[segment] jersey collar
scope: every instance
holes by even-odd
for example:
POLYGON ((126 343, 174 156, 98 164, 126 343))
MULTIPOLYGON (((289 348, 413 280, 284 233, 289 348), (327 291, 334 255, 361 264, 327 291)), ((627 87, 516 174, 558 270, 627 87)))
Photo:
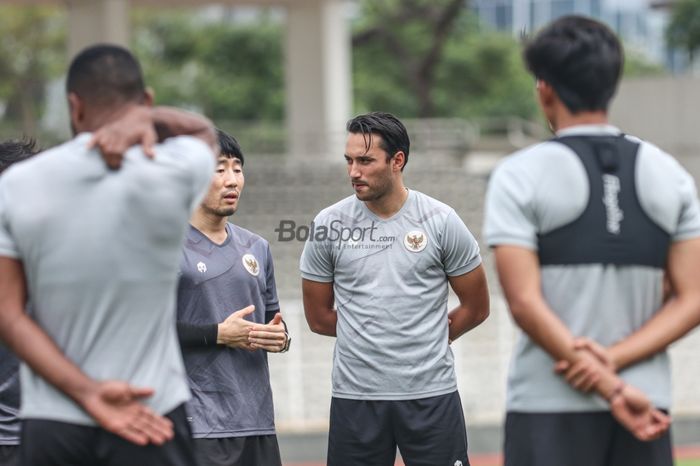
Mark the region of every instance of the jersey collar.
POLYGON ((556 132, 557 137, 567 136, 590 135, 620 135, 622 131, 613 125, 605 124, 589 124, 587 125, 579 125, 568 127, 556 132))

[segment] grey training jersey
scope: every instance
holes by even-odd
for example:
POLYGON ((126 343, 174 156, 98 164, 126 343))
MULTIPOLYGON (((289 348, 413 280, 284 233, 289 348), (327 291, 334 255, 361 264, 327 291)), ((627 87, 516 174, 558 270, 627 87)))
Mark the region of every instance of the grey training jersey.
MULTIPOLYGON (((194 324, 209 324, 221 322, 233 312, 252 304, 256 310, 246 319, 264 324, 266 312, 279 310, 272 259, 267 241, 252 232, 227 223, 227 239, 219 246, 190 225, 180 265, 181 271, 178 292, 178 320, 194 324)), ((193 396, 187 406, 193 435, 198 438, 233 437, 275 434, 273 403, 266 352, 262 350, 250 351, 217 346, 200 348, 183 348, 183 355, 193 396)))
MULTIPOLYGON (((539 234, 545 234, 578 218, 587 206, 589 197, 589 183, 582 162, 571 149, 559 143, 550 141, 519 151, 503 161, 492 175, 487 194, 484 234, 489 246, 514 245, 537 251, 539 234)), ((638 329, 660 309, 662 302, 662 270, 656 267, 633 265, 578 264, 541 266, 543 296, 548 304, 574 335, 589 337, 607 346, 623 339, 638 329)), ((649 143, 640 141, 635 174, 637 197, 645 214, 671 237, 672 242, 700 236, 700 213, 693 179, 672 157, 649 143)), ((591 411, 608 409, 606 403, 592 395, 586 395, 571 388, 564 379, 553 372, 554 360, 523 333, 515 348, 508 380, 507 410, 511 411, 534 412, 591 411)), ((655 405, 662 408, 669 408, 671 404, 669 359, 665 351, 620 372, 621 377, 647 394, 655 405)), ((619 130, 610 126, 577 126, 559 132, 557 136, 620 134, 619 130)))
POLYGON ((333 368, 333 396, 340 398, 378 400, 397 400, 416 399, 442 395, 456 390, 453 355, 448 343, 448 276, 457 276, 470 272, 481 263, 477 242, 452 208, 417 191, 409 191, 407 200, 399 212, 387 220, 378 217, 353 195, 323 210, 316 218, 303 252, 300 265, 302 278, 318 282, 332 282, 338 315, 337 334, 333 368))
MULTIPOLYGON (((34 318, 68 357, 95 380, 116 379, 138 386, 155 388, 155 394, 144 402, 158 413, 167 413, 190 398, 175 329, 175 302, 179 258, 190 214, 208 185, 214 166, 214 157, 210 149, 199 140, 188 137, 173 138, 156 147, 156 160, 148 160, 136 146, 126 153, 122 168, 116 171, 108 169, 97 151, 86 149, 91 134, 81 134, 73 140, 8 169, 0 180, 0 255, 21 259, 24 265, 34 318)), ((96 424, 78 405, 23 365, 21 369, 22 417, 54 420, 85 425, 96 424)))

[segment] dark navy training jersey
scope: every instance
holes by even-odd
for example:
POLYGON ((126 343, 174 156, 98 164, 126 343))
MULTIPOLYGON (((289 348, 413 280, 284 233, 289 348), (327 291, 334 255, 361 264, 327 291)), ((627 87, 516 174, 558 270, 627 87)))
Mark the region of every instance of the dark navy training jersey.
MULTIPOLYGON (((256 234, 231 224, 226 224, 227 238, 222 245, 217 245, 194 227, 190 227, 184 248, 178 292, 178 321, 194 324, 212 324, 222 322, 233 312, 255 304, 255 312, 246 318, 259 323, 265 323, 265 313, 279 310, 272 260, 268 242, 256 234)), ((274 415, 266 352, 262 350, 250 351, 219 346, 182 349, 193 397, 187 407, 194 438, 209 438, 275 434, 274 415)))

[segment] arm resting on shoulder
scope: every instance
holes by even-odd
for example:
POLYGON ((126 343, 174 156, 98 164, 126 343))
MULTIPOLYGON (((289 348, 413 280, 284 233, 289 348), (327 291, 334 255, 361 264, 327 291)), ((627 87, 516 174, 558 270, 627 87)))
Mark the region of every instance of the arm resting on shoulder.
POLYGON ((145 154, 150 157, 154 156, 153 146, 157 143, 174 136, 189 135, 200 139, 211 148, 215 155, 219 154, 217 136, 212 122, 205 117, 194 113, 170 107, 159 107, 153 108, 143 105, 131 107, 121 118, 103 126, 94 132, 89 147, 98 147, 109 168, 117 169, 121 167, 124 153, 133 145, 140 144, 145 154))
POLYGON ((217 136, 212 122, 204 116, 194 113, 172 107, 159 106, 152 109, 151 114, 159 142, 171 137, 185 135, 193 136, 200 139, 214 149, 218 146, 217 136))
POLYGON ((332 282, 317 282, 306 279, 302 279, 302 288, 304 309, 307 322, 311 330, 315 333, 328 336, 336 336, 337 313, 334 307, 334 294, 332 282))

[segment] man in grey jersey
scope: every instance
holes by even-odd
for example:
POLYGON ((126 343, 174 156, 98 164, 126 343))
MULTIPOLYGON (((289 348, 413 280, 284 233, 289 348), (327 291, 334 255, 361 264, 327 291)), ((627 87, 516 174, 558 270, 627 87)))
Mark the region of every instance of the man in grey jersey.
POLYGON ((68 72, 67 89, 74 139, 8 169, 0 180, 0 336, 26 364, 21 367, 22 408, 21 462, 25 464, 58 465, 190 465, 194 463, 183 403, 190 397, 175 330, 175 292, 178 260, 189 216, 210 181, 216 143, 212 124, 203 117, 173 109, 151 108, 152 94, 144 88, 139 62, 124 48, 100 44, 83 50, 72 62, 68 72), (150 159, 140 148, 128 146, 141 140, 149 144, 156 139, 163 142, 150 149, 150 159), (32 300, 32 319, 23 312, 27 294, 32 300), (109 164, 91 147, 98 144, 109 164))
POLYGON ((527 44, 523 57, 535 78, 539 103, 556 136, 553 140, 520 151, 505 159, 491 176, 486 203, 485 238, 494 251, 500 280, 514 320, 524 332, 516 347, 508 380, 505 458, 506 466, 672 466, 668 411, 671 405, 670 369, 666 347, 700 323, 700 211, 693 179, 674 159, 655 146, 626 135, 608 123, 607 109, 619 81, 623 59, 621 44, 607 26, 591 19, 571 15, 551 23, 527 44), (677 296, 664 304, 663 280, 665 268, 677 296), (559 375, 553 371, 555 361, 560 361, 559 375))
POLYGON ((236 213, 245 182, 243 171, 244 156, 235 138, 218 130, 220 153, 209 191, 191 218, 180 266, 181 273, 178 290, 178 331, 193 397, 188 404, 188 417, 195 439, 195 451, 200 464, 214 466, 282 466, 275 432, 273 403, 266 352, 280 352, 289 348, 290 341, 279 311, 272 258, 268 242, 258 235, 229 222, 229 217, 236 213))
MULTIPOLYGON (((20 404, 19 369, 19 362, 15 355, 0 342, 0 466, 15 466, 19 464, 18 448, 20 437, 20 420, 18 416, 20 404)), ((34 140, 20 141, 8 141, 0 142, 0 174, 15 163, 26 160, 37 152, 34 140)))
POLYGON ((406 464, 435 465, 468 465, 466 429, 455 377, 453 356, 449 343, 483 322, 489 314, 489 298, 477 242, 452 208, 419 192, 407 189, 403 183, 402 173, 408 160, 410 142, 404 125, 391 114, 377 112, 358 116, 348 122, 345 155, 348 172, 355 194, 323 210, 314 220, 315 233, 306 243, 301 259, 302 288, 306 317, 312 332, 337 337, 333 368, 333 383, 328 454, 328 466, 393 466, 397 445, 406 464), (458 296, 459 305, 447 313, 448 284, 458 296))

